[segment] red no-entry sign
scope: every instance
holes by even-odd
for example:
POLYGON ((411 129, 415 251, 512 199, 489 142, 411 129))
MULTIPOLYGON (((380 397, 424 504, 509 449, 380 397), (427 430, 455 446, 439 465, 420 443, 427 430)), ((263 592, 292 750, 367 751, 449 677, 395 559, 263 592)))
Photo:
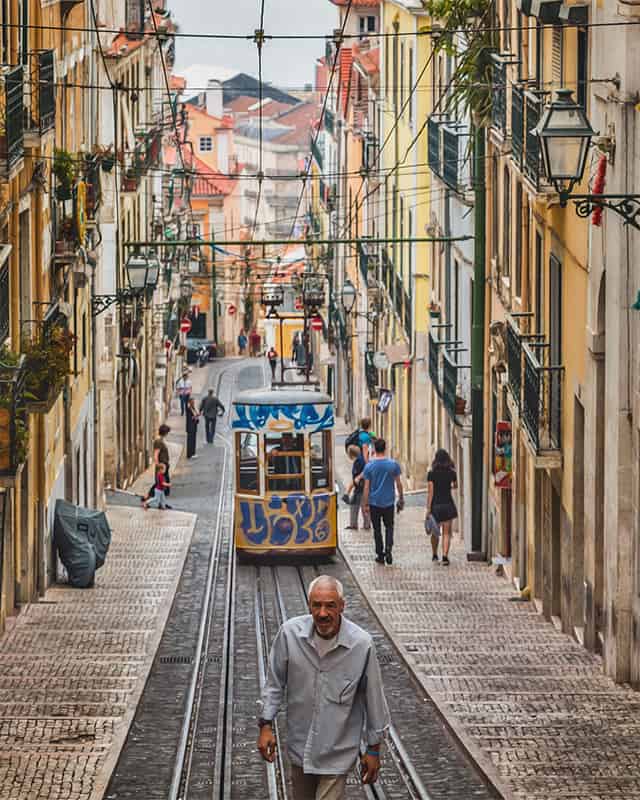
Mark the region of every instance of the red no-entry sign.
POLYGON ((318 316, 314 316, 316 317, 311 318, 310 325, 311 323, 311 328, 315 331, 319 331, 323 330, 324 325, 322 317, 318 316))
POLYGON ((183 317, 180 324, 180 331, 185 334, 190 332, 192 328, 192 323, 188 317, 183 317))
POLYGON ((228 312, 231 316, 235 315, 236 311, 237 310, 235 305, 232 302, 228 307, 228 312))

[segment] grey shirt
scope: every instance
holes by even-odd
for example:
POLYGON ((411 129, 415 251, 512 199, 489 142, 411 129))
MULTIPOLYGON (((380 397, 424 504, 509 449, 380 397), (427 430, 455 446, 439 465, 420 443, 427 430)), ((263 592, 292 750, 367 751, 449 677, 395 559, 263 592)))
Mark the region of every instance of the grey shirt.
POLYGON ((344 617, 333 647, 322 658, 316 649, 312 615, 306 615, 288 620, 281 626, 271 649, 268 674, 261 701, 261 717, 272 720, 282 705, 286 688, 287 696, 287 742, 290 761, 310 774, 342 775, 350 771, 357 759, 362 735, 371 746, 379 743, 390 723, 375 647, 371 635, 344 617))
POLYGON ((225 414, 225 408, 215 395, 207 395, 202 400, 200 406, 200 412, 204 414, 205 418, 216 418, 219 409, 221 414, 225 414))

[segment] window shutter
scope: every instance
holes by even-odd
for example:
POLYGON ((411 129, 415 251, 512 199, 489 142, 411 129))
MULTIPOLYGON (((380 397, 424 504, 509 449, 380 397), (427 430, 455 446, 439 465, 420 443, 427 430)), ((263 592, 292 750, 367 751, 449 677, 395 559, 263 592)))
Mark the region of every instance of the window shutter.
POLYGON ((555 86, 562 86, 563 58, 563 30, 559 27, 553 27, 552 52, 552 56, 551 60, 552 66, 552 79, 555 86))

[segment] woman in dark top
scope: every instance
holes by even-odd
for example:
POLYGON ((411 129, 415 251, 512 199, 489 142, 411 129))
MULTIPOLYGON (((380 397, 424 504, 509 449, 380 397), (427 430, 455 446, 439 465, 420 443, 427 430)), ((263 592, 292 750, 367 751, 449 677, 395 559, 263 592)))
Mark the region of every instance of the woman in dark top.
POLYGON ((199 421, 199 414, 197 410, 194 398, 190 396, 186 410, 187 451, 186 455, 188 459, 197 458, 196 453, 197 429, 199 421))
MULTIPOLYGON (((440 449, 436 453, 431 469, 427 476, 428 491, 427 506, 427 516, 430 512, 441 529, 443 542, 442 550, 443 554, 442 561, 443 565, 449 566, 449 556, 452 522, 458 516, 456 507, 452 495, 452 489, 457 489, 457 477, 454 464, 446 450, 440 449)), ((438 561, 438 536, 432 535, 431 539, 433 556, 432 561, 438 561)))

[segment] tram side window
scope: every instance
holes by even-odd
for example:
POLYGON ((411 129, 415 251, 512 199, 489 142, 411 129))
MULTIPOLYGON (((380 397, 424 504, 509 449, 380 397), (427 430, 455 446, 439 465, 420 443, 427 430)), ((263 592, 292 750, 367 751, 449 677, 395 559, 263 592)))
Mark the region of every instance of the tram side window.
POLYGON ((302 434, 292 434, 288 433, 276 434, 269 433, 265 439, 267 471, 267 491, 274 492, 281 492, 304 491, 304 438, 302 434))
POLYGON ((259 470, 258 447, 258 435, 255 433, 236 433, 236 446, 238 469, 237 484, 239 492, 252 493, 257 494, 259 491, 259 470))
POLYGON ((331 435, 330 431, 323 431, 310 434, 311 479, 311 491, 324 489, 327 490, 331 487, 331 435))

